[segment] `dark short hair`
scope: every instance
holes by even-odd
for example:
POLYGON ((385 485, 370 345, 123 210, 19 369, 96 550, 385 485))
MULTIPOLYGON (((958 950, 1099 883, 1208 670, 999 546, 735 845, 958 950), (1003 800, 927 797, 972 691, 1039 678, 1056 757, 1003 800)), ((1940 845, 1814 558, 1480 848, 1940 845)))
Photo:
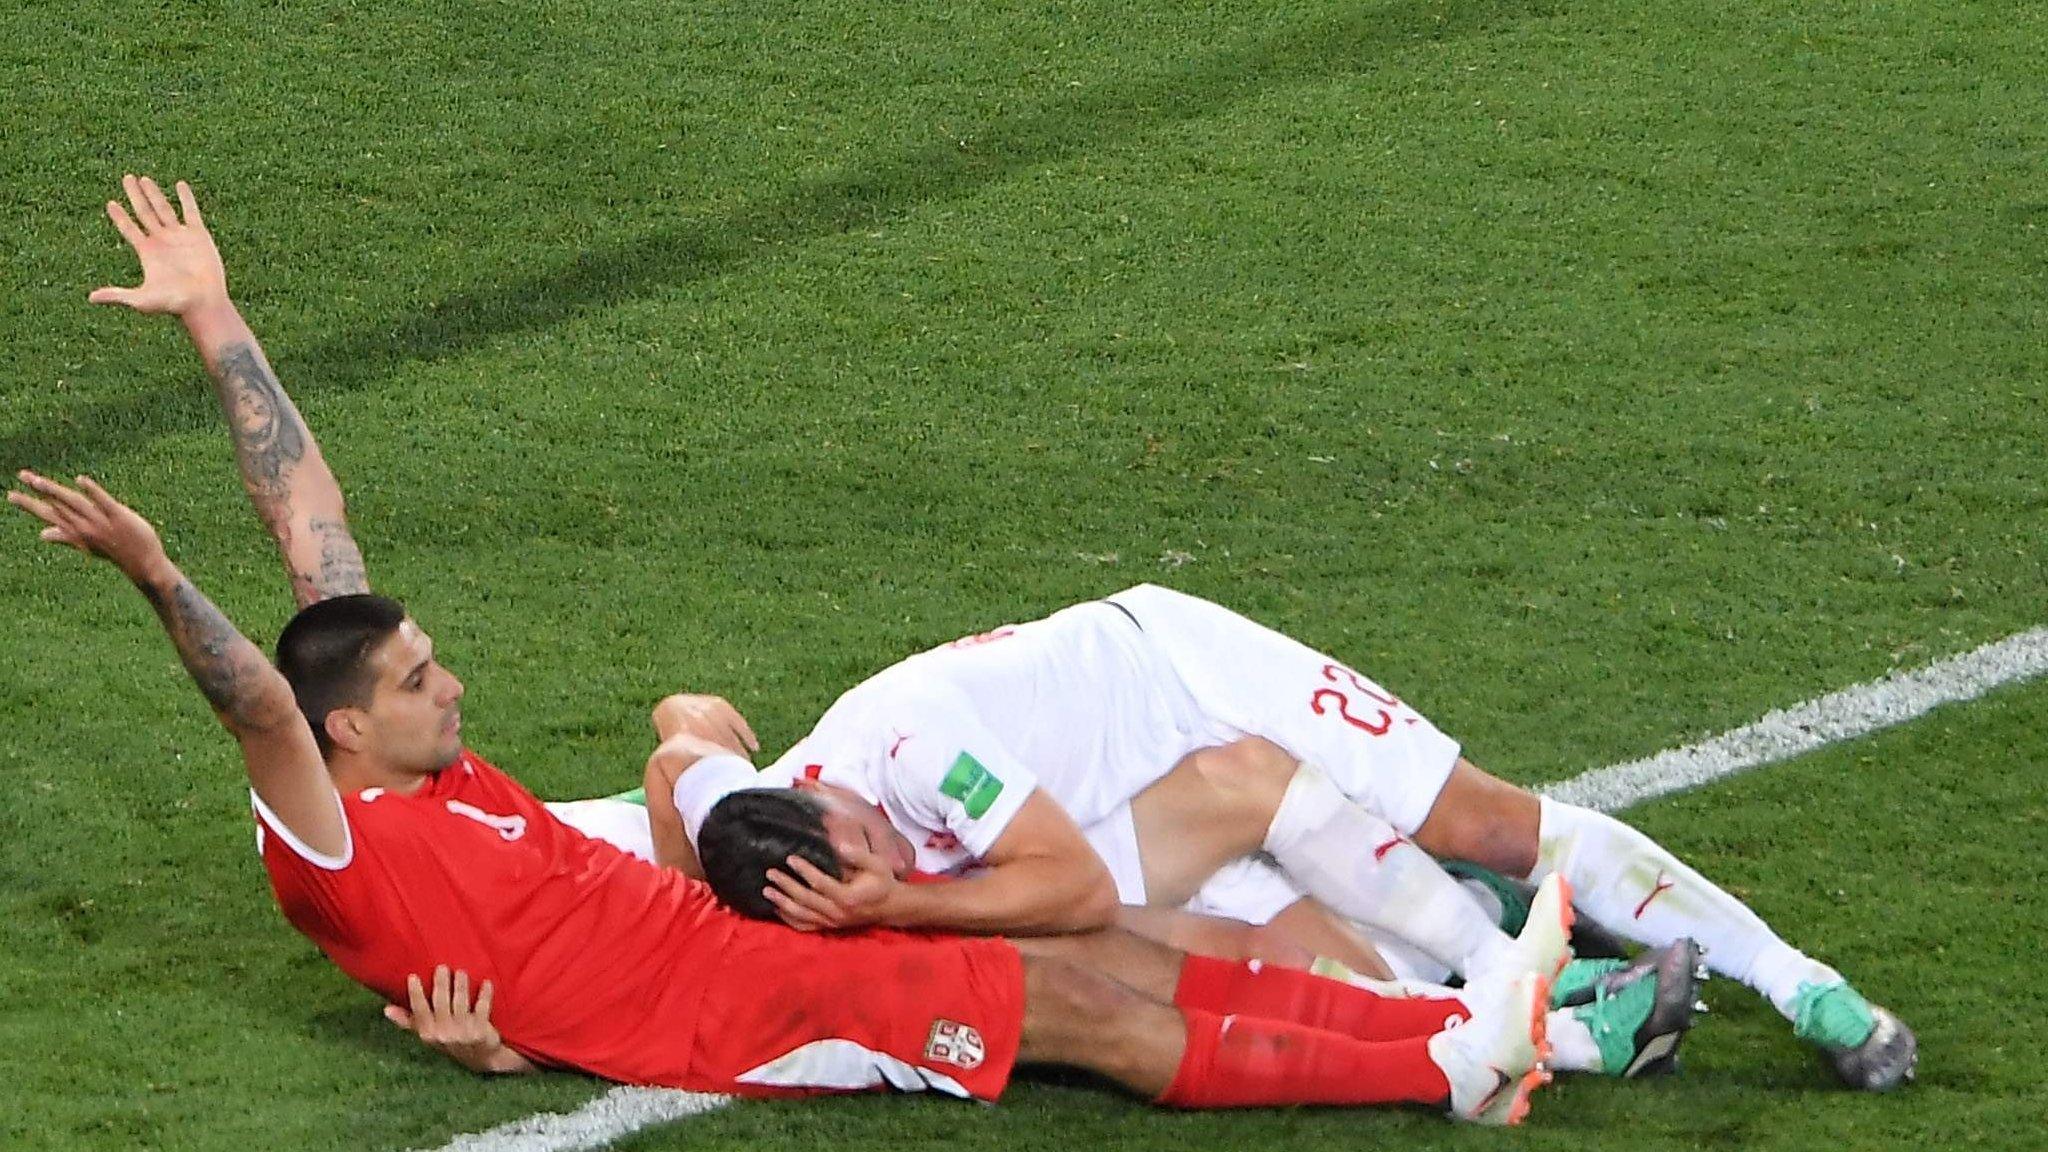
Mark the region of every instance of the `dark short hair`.
POLYGON ((788 872, 787 858, 797 855, 836 879, 842 878, 841 866, 823 823, 824 807, 815 799, 791 789, 745 789, 729 794, 714 805, 700 827, 697 848, 700 863, 716 896, 734 910, 757 920, 780 920, 776 908, 763 896, 770 868, 788 872))
POLYGON ((286 624, 277 641, 276 665, 289 684, 324 758, 331 753, 331 742, 324 724, 334 709, 366 705, 372 687, 369 666, 370 653, 397 630, 407 615, 402 603, 373 593, 333 597, 304 607, 286 624))

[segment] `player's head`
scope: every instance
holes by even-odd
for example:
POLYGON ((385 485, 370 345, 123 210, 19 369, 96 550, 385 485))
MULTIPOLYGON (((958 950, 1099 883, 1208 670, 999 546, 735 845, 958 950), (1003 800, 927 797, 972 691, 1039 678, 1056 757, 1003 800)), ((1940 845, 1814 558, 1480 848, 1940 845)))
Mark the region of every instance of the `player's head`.
POLYGON ((719 899, 743 915, 762 920, 778 920, 776 908, 764 895, 771 868, 788 873, 787 859, 793 855, 807 861, 837 879, 844 875, 825 822, 825 808, 819 801, 803 793, 783 788, 750 788, 731 793, 716 803, 705 817, 698 835, 697 853, 708 882, 719 899))
POLYGON ((881 809, 856 791, 809 777, 798 777, 790 787, 820 804, 823 822, 830 844, 858 847, 880 856, 892 873, 900 879, 914 869, 915 851, 909 840, 894 827, 881 809))
POLYGON ((876 855, 900 879, 914 868, 914 848, 877 808, 851 790, 804 778, 790 788, 748 788, 730 793, 713 805, 703 820, 697 839, 698 858, 716 895, 735 910, 758 919, 777 920, 777 911, 764 895, 770 869, 794 876, 787 862, 790 856, 800 857, 836 879, 844 879, 848 873, 845 851, 856 849, 876 855))
POLYGON ((277 643, 277 666, 288 682, 324 756, 332 764, 338 752, 362 757, 390 771, 426 773, 454 764, 461 751, 458 702, 464 690, 460 682, 433 659, 433 643, 396 601, 371 593, 330 598, 303 608, 283 629, 277 643))

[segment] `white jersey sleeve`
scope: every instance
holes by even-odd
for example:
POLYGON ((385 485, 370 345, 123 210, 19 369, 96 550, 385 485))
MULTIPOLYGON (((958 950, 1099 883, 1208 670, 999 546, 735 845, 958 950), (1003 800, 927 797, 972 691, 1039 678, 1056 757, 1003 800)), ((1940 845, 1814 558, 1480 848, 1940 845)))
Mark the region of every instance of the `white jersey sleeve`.
POLYGON ((905 698, 901 711, 884 705, 878 715, 891 729, 883 769, 874 776, 884 809, 901 814, 917 825, 950 833, 968 855, 984 858, 1037 786, 1037 777, 976 718, 964 698, 953 694, 921 692, 905 698))

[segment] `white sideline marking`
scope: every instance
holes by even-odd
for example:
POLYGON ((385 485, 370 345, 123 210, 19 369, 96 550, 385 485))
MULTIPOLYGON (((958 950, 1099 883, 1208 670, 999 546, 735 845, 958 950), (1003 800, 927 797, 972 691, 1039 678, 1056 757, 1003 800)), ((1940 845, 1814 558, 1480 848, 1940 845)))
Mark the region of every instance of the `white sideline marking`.
POLYGON ((1898 672, 1786 709, 1771 712, 1756 722, 1697 743, 1666 751, 1648 758, 1590 771, 1539 790, 1554 799, 1608 812, 1695 787, 1731 775, 1798 756, 1836 742, 1854 739, 1916 718, 1941 705, 1978 698, 1995 688, 2048 674, 2048 626, 2024 632, 1910 672, 1898 672))
POLYGON ((572 1152, 600 1148, 643 1129, 719 1108, 730 1102, 731 1097, 669 1089, 618 1086, 569 1113, 541 1113, 451 1140, 438 1152, 572 1152))
MULTIPOLYGON (((2048 626, 2027 631, 1911 672, 1897 672, 1787 709, 1770 712, 1760 720, 1700 742, 1539 787, 1539 791, 1558 800, 1610 812, 1811 752, 1832 743, 1854 739, 1916 718, 1944 704, 1975 699, 1999 687, 2048 674, 2048 626)), ((476 1133, 458 1136, 435 1152, 572 1152, 600 1148, 643 1129, 713 1110, 731 1102, 730 1097, 665 1089, 615 1087, 571 1113, 542 1113, 476 1133)))

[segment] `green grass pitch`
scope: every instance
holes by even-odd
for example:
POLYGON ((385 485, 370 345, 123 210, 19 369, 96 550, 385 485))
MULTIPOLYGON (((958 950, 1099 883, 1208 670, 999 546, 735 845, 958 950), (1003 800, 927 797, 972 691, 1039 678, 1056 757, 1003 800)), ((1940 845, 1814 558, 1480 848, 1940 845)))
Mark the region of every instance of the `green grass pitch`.
MULTIPOLYGON (((469 687, 467 730, 481 751, 551 797, 612 790, 635 776, 653 698, 681 685, 728 694, 778 749, 854 678, 924 645, 1149 579, 1220 599, 1369 669, 1510 778, 1552 780, 1748 721, 1767 710, 2042 623, 2048 206, 2048 11, 2031 4, 1815 0, 1696 5, 1607 0, 665 2, 600 0, 83 3, 0 12, 1 466, 95 473, 161 523, 173 556, 264 644, 289 613, 280 571, 244 507, 201 371, 171 326, 85 305, 86 290, 134 271, 98 208, 128 169, 196 183, 248 314, 341 475, 376 583, 409 601, 469 687)), ((233 757, 136 595, 12 518, 0 543, 0 1147, 46 1149, 406 1149, 585 1100, 599 1088, 570 1075, 486 1084, 410 1045, 270 907, 233 757)), ((1922 1083, 1890 1099, 1845 1095, 1746 991, 1719 986, 1680 1077, 1646 1084, 1560 1082, 1512 1137, 1399 1111, 1169 1115, 1075 1084, 1025 1082, 997 1109, 893 1098, 734 1108, 633 1137, 624 1148, 1241 1148, 1850 1149, 2039 1147, 2048 1106, 2048 1004, 2041 989, 2048 685, 2032 685, 1635 813, 1635 818, 1919 1027, 1922 1083)))

